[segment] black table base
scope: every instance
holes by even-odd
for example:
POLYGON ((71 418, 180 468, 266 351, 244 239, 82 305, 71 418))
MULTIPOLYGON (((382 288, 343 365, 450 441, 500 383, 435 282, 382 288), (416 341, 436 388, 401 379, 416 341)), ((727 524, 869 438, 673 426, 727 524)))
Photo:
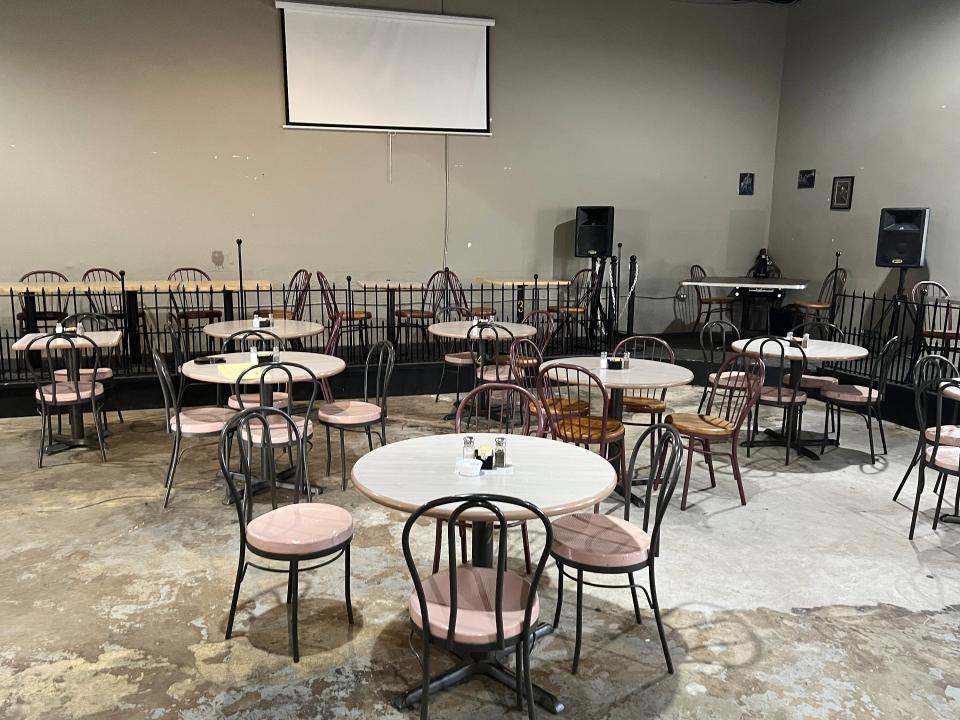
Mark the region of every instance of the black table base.
MULTIPOLYGON (((820 461, 819 448, 823 445, 827 447, 834 447, 838 446, 837 440, 829 438, 824 441, 822 435, 809 431, 801 431, 791 444, 791 448, 798 454, 815 461, 820 461)), ((751 442, 742 441, 740 446, 746 448, 749 444, 750 448, 769 447, 776 447, 785 448, 787 443, 784 434, 777 430, 768 428, 761 431, 768 439, 755 439, 751 442)))

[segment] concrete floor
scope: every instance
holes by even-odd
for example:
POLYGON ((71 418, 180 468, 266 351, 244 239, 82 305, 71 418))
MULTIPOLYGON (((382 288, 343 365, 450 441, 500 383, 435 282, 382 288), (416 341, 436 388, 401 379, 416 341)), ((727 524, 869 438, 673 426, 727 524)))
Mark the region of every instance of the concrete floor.
MULTIPOLYGON (((353 489, 340 493, 337 478, 321 478, 324 449, 313 449, 313 478, 327 487, 323 500, 348 507, 355 517, 353 589, 357 624, 348 630, 341 601, 342 563, 310 574, 301 581, 301 663, 291 663, 287 646, 283 577, 252 570, 244 583, 234 639, 222 640, 239 543, 235 514, 222 505, 212 445, 199 446, 185 457, 170 510, 159 512, 159 499, 170 443, 158 412, 140 412, 113 426, 107 465, 89 450, 53 456, 43 470, 36 470, 37 419, 0 420, 0 528, 6 551, 0 571, 0 716, 7 718, 413 718, 392 708, 393 697, 418 681, 418 666, 407 645, 406 600, 411 587, 399 547, 402 516, 368 502, 353 489)), ((852 419, 844 424, 843 448, 829 451, 822 461, 797 460, 785 469, 780 450, 763 449, 744 462, 748 505, 740 507, 729 467, 720 466, 717 489, 710 489, 704 466, 695 467, 691 507, 681 514, 677 500, 666 517, 657 585, 677 672, 667 675, 651 614, 635 625, 628 592, 587 589, 583 659, 579 676, 571 676, 573 597, 568 595, 562 628, 534 649, 534 680, 563 696, 569 718, 960 718, 960 526, 930 527, 936 497, 926 492, 916 541, 906 540, 914 481, 898 505, 889 500, 916 443, 913 431, 889 428, 890 454, 869 466, 864 428, 852 419)), ((477 680, 441 696, 430 705, 432 718, 519 718, 505 689, 477 680)), ((451 429, 439 419, 448 407, 426 398, 396 398, 392 405, 391 440, 451 429)), ((550 570, 540 589, 546 616, 552 615, 557 576, 550 570)), ((670 393, 674 408, 691 408, 700 396, 696 387, 670 393)), ((815 405, 808 411, 808 428, 823 422, 815 405)), ((427 529, 420 556, 429 558, 432 533, 427 529)), ((348 448, 352 459, 365 445, 358 437, 348 448)), ((438 651, 440 667, 451 662, 438 651)))

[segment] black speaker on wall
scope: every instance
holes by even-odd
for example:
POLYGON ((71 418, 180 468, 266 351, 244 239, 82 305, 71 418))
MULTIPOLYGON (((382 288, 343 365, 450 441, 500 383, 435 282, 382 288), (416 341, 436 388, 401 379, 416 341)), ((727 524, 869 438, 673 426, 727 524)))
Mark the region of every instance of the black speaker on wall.
POLYGON ((881 211, 876 260, 876 266, 896 268, 917 268, 924 267, 930 208, 886 208, 881 211))
POLYGON ((611 257, 613 252, 614 206, 580 206, 576 210, 575 253, 576 257, 611 257))

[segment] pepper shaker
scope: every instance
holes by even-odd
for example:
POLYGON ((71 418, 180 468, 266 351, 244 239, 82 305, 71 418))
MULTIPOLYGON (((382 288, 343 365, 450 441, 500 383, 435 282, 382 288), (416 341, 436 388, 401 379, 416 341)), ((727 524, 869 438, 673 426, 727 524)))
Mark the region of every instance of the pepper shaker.
POLYGON ((506 438, 501 436, 495 439, 494 458, 494 468, 504 468, 506 465, 506 453, 505 446, 506 438))

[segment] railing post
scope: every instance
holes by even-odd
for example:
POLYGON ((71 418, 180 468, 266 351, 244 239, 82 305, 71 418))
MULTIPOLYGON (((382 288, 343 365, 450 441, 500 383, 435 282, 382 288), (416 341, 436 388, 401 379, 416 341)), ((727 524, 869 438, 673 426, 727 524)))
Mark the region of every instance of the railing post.
POLYGON ((619 301, 619 267, 618 258, 615 254, 609 258, 611 271, 610 274, 611 284, 608 289, 607 302, 607 316, 606 320, 609 351, 612 352, 616 344, 616 335, 618 323, 619 301))
POLYGON ((627 324, 626 333, 628 338, 634 334, 635 312, 635 300, 638 265, 636 255, 631 255, 629 259, 628 281, 630 288, 627 299, 628 304, 627 313, 627 324))

